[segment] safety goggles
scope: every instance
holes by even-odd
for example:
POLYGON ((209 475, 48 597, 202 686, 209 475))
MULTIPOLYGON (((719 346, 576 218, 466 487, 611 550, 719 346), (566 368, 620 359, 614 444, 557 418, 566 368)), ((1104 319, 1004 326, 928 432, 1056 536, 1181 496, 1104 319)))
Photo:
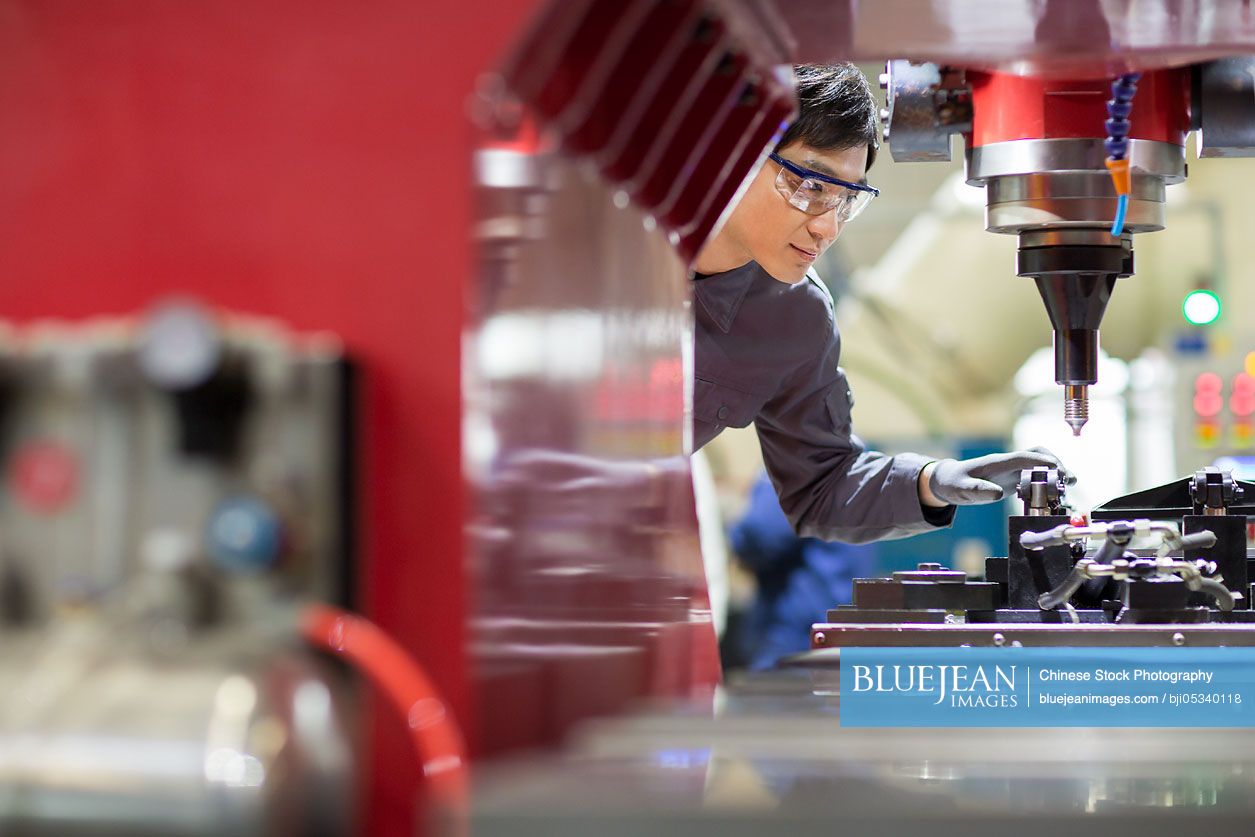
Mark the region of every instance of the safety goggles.
POLYGON ((792 163, 773 153, 768 158, 781 167, 775 181, 775 188, 792 206, 810 215, 817 216, 836 210, 838 221, 847 222, 858 216, 879 193, 876 188, 831 177, 792 163))

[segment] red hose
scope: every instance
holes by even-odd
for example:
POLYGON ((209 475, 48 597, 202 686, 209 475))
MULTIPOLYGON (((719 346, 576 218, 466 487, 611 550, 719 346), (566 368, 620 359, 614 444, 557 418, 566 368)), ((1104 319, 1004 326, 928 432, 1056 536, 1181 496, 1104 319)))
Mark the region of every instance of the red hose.
POLYGON ((301 635, 316 647, 339 656, 361 671, 399 713, 406 724, 433 802, 454 817, 463 818, 466 814, 468 798, 468 768, 463 736, 445 703, 426 674, 404 649, 379 628, 362 617, 327 605, 310 605, 301 615, 301 635))

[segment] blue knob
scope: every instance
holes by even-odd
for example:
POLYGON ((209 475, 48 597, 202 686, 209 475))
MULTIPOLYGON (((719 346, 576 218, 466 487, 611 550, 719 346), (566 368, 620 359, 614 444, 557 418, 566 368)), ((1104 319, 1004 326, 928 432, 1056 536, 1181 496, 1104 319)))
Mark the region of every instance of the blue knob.
POLYGON ((256 497, 237 497, 224 500, 215 508, 208 521, 205 536, 207 553, 224 570, 246 572, 260 572, 270 568, 279 558, 282 547, 282 524, 270 506, 256 497))

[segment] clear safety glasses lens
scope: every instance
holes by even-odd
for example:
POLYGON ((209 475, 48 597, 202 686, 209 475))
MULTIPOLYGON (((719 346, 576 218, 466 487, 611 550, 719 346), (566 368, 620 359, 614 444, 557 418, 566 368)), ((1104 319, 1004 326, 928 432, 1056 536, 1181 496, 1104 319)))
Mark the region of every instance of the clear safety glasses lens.
POLYGON ((860 191, 808 178, 801 178, 781 166, 775 182, 776 190, 794 207, 808 214, 816 216, 835 210, 840 221, 847 222, 858 216, 870 203, 874 196, 872 192, 860 191))

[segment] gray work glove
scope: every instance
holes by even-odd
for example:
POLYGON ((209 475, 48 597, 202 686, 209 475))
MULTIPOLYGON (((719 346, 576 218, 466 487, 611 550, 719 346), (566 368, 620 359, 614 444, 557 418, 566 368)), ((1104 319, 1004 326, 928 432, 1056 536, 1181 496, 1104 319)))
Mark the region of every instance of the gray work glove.
POLYGON ((954 505, 975 505, 999 501, 1014 493, 1019 482, 1022 470, 1038 467, 1057 469, 1069 485, 1075 483, 1075 479, 1052 453, 1040 446, 1029 450, 995 454, 960 461, 952 459, 939 460, 929 479, 928 487, 938 500, 954 505))

